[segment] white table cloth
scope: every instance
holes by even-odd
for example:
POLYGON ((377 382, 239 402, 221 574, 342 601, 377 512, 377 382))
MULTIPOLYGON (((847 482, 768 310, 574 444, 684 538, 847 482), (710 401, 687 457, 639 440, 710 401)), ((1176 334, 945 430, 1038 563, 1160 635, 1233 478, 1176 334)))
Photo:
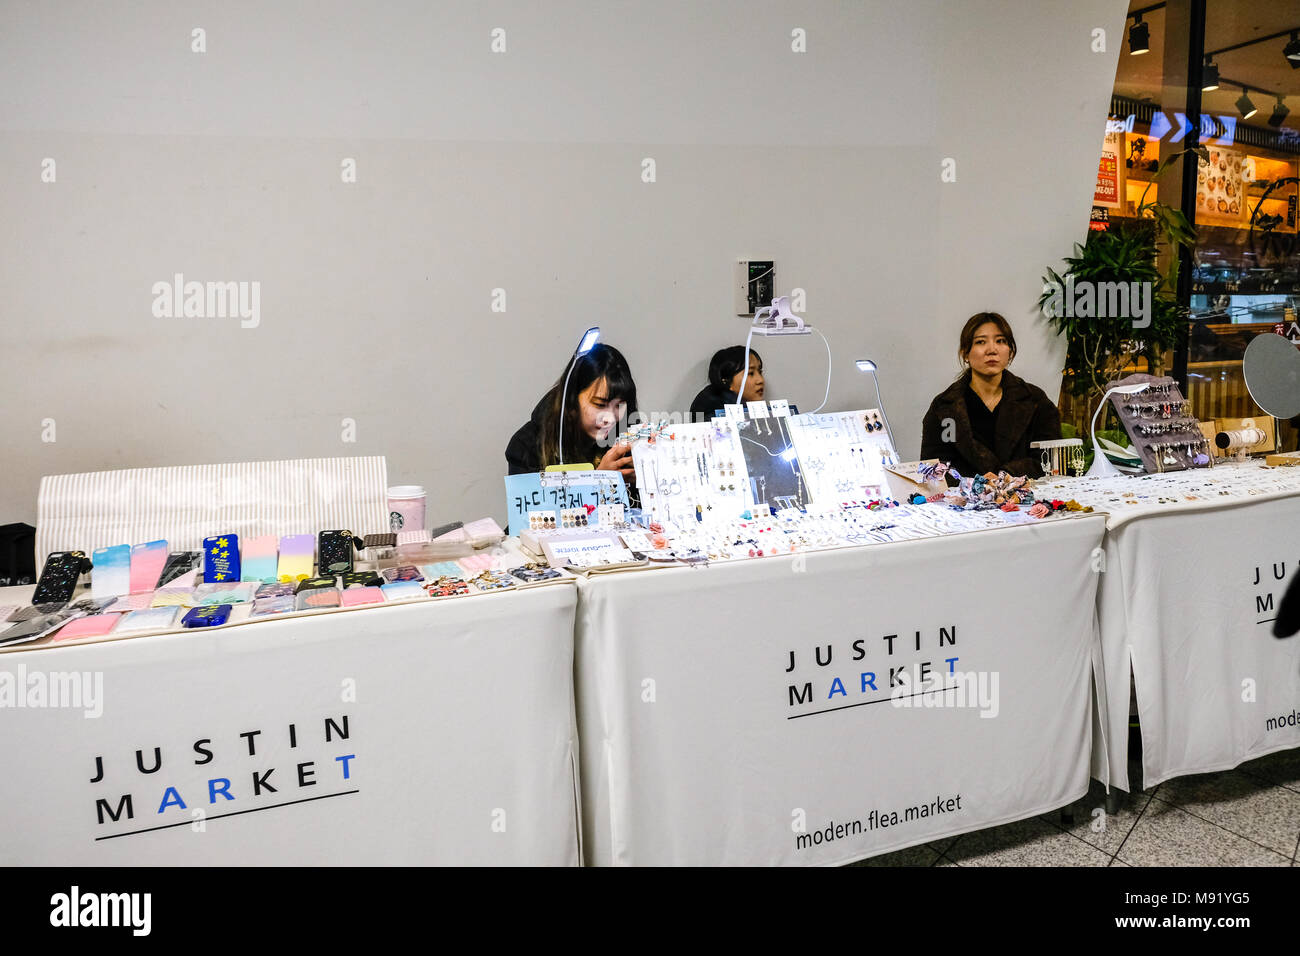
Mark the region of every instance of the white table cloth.
POLYGON ((0 664, 0 865, 575 864, 580 863, 572 660, 576 588, 567 583, 515 592, 362 609, 194 632, 3 654, 0 664), (23 694, 4 700, 4 685, 23 694))
POLYGON ((826 552, 643 573, 596 575, 580 583, 576 664, 586 859, 594 864, 834 864, 1038 814, 1063 806, 1087 792, 1092 735, 1092 683, 1097 577, 1092 556, 1102 543, 1103 517, 1086 516, 1019 527, 826 552), (924 666, 970 674, 965 707, 894 706, 889 676, 924 666))
POLYGON ((1258 756, 1300 745, 1300 636, 1279 641, 1271 633, 1277 605, 1300 564, 1300 468, 1267 469, 1253 461, 1244 465, 1222 464, 1214 469, 1137 478, 1065 480, 1043 487, 1043 493, 1067 496, 1109 511, 1105 569, 1098 594, 1106 689, 1101 710, 1107 725, 1108 759, 1098 753, 1093 775, 1125 791, 1132 788, 1127 774, 1131 673, 1142 735, 1142 781, 1148 787, 1177 776, 1229 769, 1258 756))

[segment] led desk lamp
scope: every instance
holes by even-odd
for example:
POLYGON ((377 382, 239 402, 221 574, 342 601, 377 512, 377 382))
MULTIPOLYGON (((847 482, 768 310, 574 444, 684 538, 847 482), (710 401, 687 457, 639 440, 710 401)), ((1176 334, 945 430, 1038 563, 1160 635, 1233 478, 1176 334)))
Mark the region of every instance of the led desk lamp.
POLYGON ((559 438, 558 454, 561 459, 559 465, 564 466, 563 432, 565 417, 565 405, 567 397, 567 386, 577 359, 591 350, 597 342, 600 334, 600 327, 594 327, 587 330, 582 337, 571 359, 562 390, 562 400, 558 440, 559 438))
POLYGON ((1090 477, 1098 477, 1123 474, 1109 461, 1100 445, 1096 432, 1097 420, 1102 410, 1106 405, 1110 395, 1115 393, 1128 394, 1134 394, 1144 391, 1149 387, 1149 383, 1138 383, 1122 386, 1111 387, 1104 395, 1095 412, 1092 420, 1091 429, 1094 453, 1094 460, 1086 475, 1090 477))
POLYGON ((870 374, 874 382, 877 399, 876 404, 882 414, 891 446, 897 455, 897 446, 894 441, 890 424, 882 402, 877 376, 876 377, 877 367, 873 360, 857 360, 855 364, 859 371, 870 374))

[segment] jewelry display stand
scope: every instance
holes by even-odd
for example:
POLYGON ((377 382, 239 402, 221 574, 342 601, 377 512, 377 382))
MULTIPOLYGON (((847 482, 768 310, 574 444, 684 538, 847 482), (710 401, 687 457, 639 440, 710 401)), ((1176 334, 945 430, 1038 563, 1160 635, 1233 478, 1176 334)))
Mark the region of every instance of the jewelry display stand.
POLYGON ((1201 430, 1199 421, 1191 415, 1191 407, 1172 378, 1137 373, 1109 384, 1108 388, 1145 383, 1149 385, 1146 390, 1132 394, 1114 393, 1109 398, 1148 474, 1212 466, 1213 458, 1211 446, 1201 430))
POLYGON ((847 507, 890 497, 885 469, 899 462, 878 409, 835 413, 719 419, 658 429, 652 437, 634 442, 632 455, 644 511, 658 524, 678 526, 736 520, 746 512, 803 511, 814 503, 819 507, 847 507))
POLYGON ((1084 474, 1085 462, 1083 440, 1079 438, 1071 438, 1034 442, 1030 443, 1030 447, 1041 451, 1041 463, 1045 476, 1067 476, 1067 470, 1073 470, 1076 476, 1084 474))

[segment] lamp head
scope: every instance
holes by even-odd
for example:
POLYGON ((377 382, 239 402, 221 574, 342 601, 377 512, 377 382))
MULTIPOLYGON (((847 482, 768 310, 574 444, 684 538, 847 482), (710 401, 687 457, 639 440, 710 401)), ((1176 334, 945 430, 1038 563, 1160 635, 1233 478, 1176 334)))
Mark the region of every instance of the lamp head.
POLYGON ((790 446, 781 452, 779 457, 786 462, 792 461, 796 456, 796 450, 794 446, 790 446))
POLYGON ((865 373, 874 372, 878 369, 873 360, 858 359, 855 364, 858 370, 865 373))
POLYGON ((594 327, 587 330, 584 334, 576 350, 575 355, 583 355, 590 351, 598 341, 600 333, 599 327, 594 327))
POLYGON ((1128 385, 1114 387, 1108 390, 1108 393, 1135 394, 1149 389, 1149 383, 1137 383, 1128 385))

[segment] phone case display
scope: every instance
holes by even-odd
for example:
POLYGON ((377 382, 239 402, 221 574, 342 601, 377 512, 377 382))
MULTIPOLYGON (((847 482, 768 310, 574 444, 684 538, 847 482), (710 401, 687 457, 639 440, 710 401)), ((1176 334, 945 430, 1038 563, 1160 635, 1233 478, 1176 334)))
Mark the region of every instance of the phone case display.
POLYGON ((158 580, 167 561, 168 553, 168 543, 163 539, 132 546, 130 553, 130 594, 143 593, 153 590, 157 585, 158 580))
POLYGON ((379 586, 384 582, 384 578, 377 571, 352 571, 341 575, 340 583, 344 590, 362 587, 379 586))
POLYGON ((315 536, 308 534, 281 536, 279 551, 278 574, 279 580, 293 582, 312 577, 314 569, 315 536))
POLYGON ((160 588, 153 592, 150 606, 154 608, 173 607, 187 607, 194 606, 197 602, 195 596, 195 589, 187 588, 160 588))
POLYGON ((190 609, 181 620, 181 627, 186 628, 194 628, 219 626, 226 623, 231 616, 232 606, 227 604, 207 605, 190 609))
POLYGON ((258 618, 296 611, 296 602, 293 594, 281 595, 256 598, 252 606, 251 617, 258 618))
POLYGON ((299 591, 296 596, 296 609, 301 610, 336 607, 341 603, 341 591, 332 586, 316 587, 299 591))
POLYGON ((222 583, 201 584, 194 591, 194 605, 215 605, 245 603, 254 600, 256 592, 259 586, 256 582, 237 582, 232 584, 222 583))
POLYGON ((1170 377, 1156 377, 1139 373, 1111 383, 1110 387, 1147 383, 1149 388, 1135 394, 1111 393, 1110 400, 1147 472, 1156 473, 1212 466, 1213 456, 1209 440, 1201 432, 1199 420, 1191 415, 1191 403, 1184 399, 1176 382, 1170 377))
POLYGON ((113 603, 106 607, 105 612, 110 613, 123 613, 151 607, 156 592, 148 592, 143 594, 123 595, 115 599, 113 603))
POLYGON ((241 580, 247 582, 273 582, 277 580, 279 556, 279 537, 274 535, 263 535, 245 540, 241 556, 242 561, 241 580))
POLYGON ((339 574, 354 570, 354 547, 363 542, 350 531, 344 530, 320 531, 317 545, 319 574, 339 574))
MULTIPOLYGON (((455 568, 462 568, 469 572, 495 569, 499 562, 497 557, 488 553, 482 553, 468 556, 461 558, 456 562, 451 571, 443 572, 454 575, 460 572, 455 568)), ((450 566, 452 562, 443 562, 433 566, 439 568, 450 566)))
POLYGON ((382 573, 383 580, 390 583, 400 581, 420 582, 425 578, 420 569, 412 565, 402 565, 385 569, 382 573))
POLYGON ((261 584, 257 589, 254 596, 255 600, 288 596, 293 596, 296 589, 296 584, 284 582, 261 584))
POLYGON ((55 642, 91 636, 100 636, 113 630, 123 617, 119 614, 106 613, 74 618, 59 628, 51 641, 55 642))
POLYGON ((117 634, 152 630, 163 630, 174 629, 181 615, 182 609, 176 605, 165 607, 155 607, 143 610, 133 611, 125 615, 114 630, 117 634))
POLYGON ((421 583, 414 581, 398 581, 384 584, 380 586, 386 601, 395 601, 424 596, 425 592, 421 583))
POLYGON ((295 594, 311 589, 330 588, 336 587, 337 582, 335 576, 320 576, 322 577, 307 578, 300 581, 295 585, 295 594))
POLYGON ((29 620, 14 624, 0 631, 0 647, 34 641, 51 633, 60 627, 71 618, 80 616, 80 612, 67 613, 63 611, 40 615, 29 620))
POLYGON ((375 568, 380 570, 393 565, 396 561, 396 549, 397 537, 395 533, 388 532, 379 534, 366 534, 363 539, 363 560, 375 568))
POLYGON ((192 587, 196 585, 198 572, 202 564, 202 551, 180 551, 169 554, 155 586, 159 588, 171 585, 179 587, 192 587))
POLYGON ((62 610, 67 606, 66 602, 48 602, 46 603, 23 606, 9 616, 8 621, 14 623, 31 620, 42 615, 55 613, 62 610))
POLYGON ((125 543, 95 550, 92 553, 91 589, 94 596, 99 597, 119 596, 131 593, 131 547, 125 543))
POLYGON ((384 602, 385 595, 379 586, 366 586, 346 589, 341 593, 341 606, 346 607, 351 607, 369 604, 379 604, 384 602))
POLYGON ((489 564, 479 567, 463 567, 463 562, 471 559, 467 558, 460 561, 446 561, 422 566, 421 570, 425 578, 430 580, 446 576, 458 577, 463 575, 463 570, 482 570, 492 566, 489 558, 489 564))
POLYGON ((77 586, 80 575, 91 569, 91 562, 81 550, 80 551, 55 552, 48 555, 32 597, 32 605, 53 603, 64 604, 71 600, 77 586))
POLYGON ((203 544, 204 561, 203 568, 203 579, 205 583, 239 581, 241 572, 239 545, 239 537, 233 533, 205 538, 203 544))

